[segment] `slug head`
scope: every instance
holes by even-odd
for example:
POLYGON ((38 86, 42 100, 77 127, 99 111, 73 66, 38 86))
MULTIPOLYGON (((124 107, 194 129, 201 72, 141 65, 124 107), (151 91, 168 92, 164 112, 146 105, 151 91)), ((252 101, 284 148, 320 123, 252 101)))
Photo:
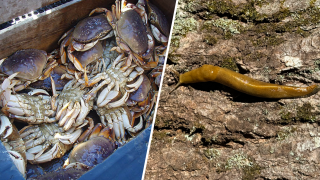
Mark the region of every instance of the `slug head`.
POLYGON ((182 84, 183 84, 180 80, 180 76, 179 72, 178 72, 174 69, 172 69, 174 73, 178 78, 179 76, 179 82, 177 84, 169 93, 170 94, 175 90, 182 84))

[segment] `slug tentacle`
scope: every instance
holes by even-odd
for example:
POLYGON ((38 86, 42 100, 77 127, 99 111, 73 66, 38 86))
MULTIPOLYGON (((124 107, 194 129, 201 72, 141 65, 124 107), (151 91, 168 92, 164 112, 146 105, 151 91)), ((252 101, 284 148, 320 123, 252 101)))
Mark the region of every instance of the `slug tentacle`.
POLYGON ((320 89, 319 85, 313 85, 306 87, 297 87, 280 85, 263 82, 253 79, 249 77, 236 72, 232 71, 228 69, 210 65, 204 65, 201 67, 193 70, 186 73, 180 75, 179 82, 176 86, 170 93, 182 84, 196 83, 201 82, 206 82, 211 81, 219 83, 234 89, 243 93, 258 97, 267 98, 278 98, 276 99, 285 98, 294 98, 310 96, 318 92, 320 89))
POLYGON ((179 87, 182 83, 180 81, 180 76, 179 72, 174 69, 172 69, 172 70, 177 77, 179 77, 179 81, 176 85, 169 93, 170 94, 179 87))

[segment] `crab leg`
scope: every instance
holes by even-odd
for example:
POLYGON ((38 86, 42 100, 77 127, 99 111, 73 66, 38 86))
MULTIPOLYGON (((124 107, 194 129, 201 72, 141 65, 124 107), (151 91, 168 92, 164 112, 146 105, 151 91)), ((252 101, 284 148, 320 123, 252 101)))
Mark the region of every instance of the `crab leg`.
POLYGON ((112 130, 113 128, 113 123, 112 118, 110 114, 105 114, 105 116, 107 120, 108 124, 104 121, 105 122, 101 122, 106 126, 108 125, 108 128, 109 126, 112 130))
POLYGON ((73 51, 74 53, 75 49, 73 46, 68 46, 68 57, 69 59, 79 71, 84 72, 84 69, 82 65, 77 58, 73 55, 72 54, 73 51))
POLYGON ((98 127, 95 127, 100 125, 98 124, 102 125, 99 123, 95 126, 94 125, 93 119, 92 118, 88 118, 89 126, 87 130, 83 133, 81 135, 78 139, 77 142, 83 142, 91 133, 91 132, 95 131, 96 128, 98 127))
POLYGON ((112 64, 112 68, 115 68, 118 63, 122 61, 123 61, 124 55, 124 53, 121 53, 114 61, 112 64))
POLYGON ((19 84, 15 87, 14 86, 14 91, 17 92, 22 90, 29 86, 31 83, 31 81, 26 81, 25 83, 19 84))
POLYGON ((99 95, 97 101, 98 106, 103 102, 105 102, 107 97, 108 97, 108 93, 109 95, 110 93, 109 98, 113 98, 108 100, 110 101, 115 97, 117 96, 119 92, 117 91, 111 91, 111 89, 113 89, 115 85, 116 84, 112 81, 99 95), (116 95, 113 95, 114 94, 116 95))
POLYGON ((69 118, 70 119, 75 110, 76 109, 72 109, 61 119, 60 120, 58 124, 60 125, 58 126, 63 126, 66 122, 69 118))
POLYGON ((115 5, 116 3, 116 18, 119 20, 120 19, 122 7, 125 7, 127 2, 125 0, 121 0, 121 2, 118 0, 116 0, 115 5))
POLYGON ((136 126, 132 127, 129 122, 128 116, 124 115, 123 114, 124 127, 129 131, 135 133, 142 129, 143 127, 143 120, 141 115, 140 117, 140 121, 136 126))
POLYGON ((75 120, 79 114, 81 109, 80 108, 80 103, 78 102, 76 102, 74 106, 74 112, 70 118, 65 124, 64 126, 64 130, 66 130, 70 129, 73 124, 74 124, 75 120))
POLYGON ((49 148, 49 144, 45 144, 43 145, 39 145, 34 147, 27 150, 27 152, 33 154, 37 154, 33 157, 36 159, 42 155, 45 151, 46 150, 49 148))
POLYGON ((57 60, 54 60, 48 64, 47 65, 45 69, 44 68, 43 73, 39 78, 39 80, 43 80, 49 77, 51 73, 58 64, 56 61, 57 60))
POLYGON ((133 89, 127 90, 127 92, 132 92, 138 89, 141 84, 142 84, 143 80, 143 76, 140 76, 139 78, 135 83, 131 84, 127 84, 127 88, 128 87, 133 89))
POLYGON ((131 72, 128 78, 128 82, 133 81, 138 75, 139 77, 139 73, 137 71, 133 71, 132 74, 131 72))
POLYGON ((107 108, 112 108, 119 107, 125 104, 125 103, 128 99, 129 97, 129 93, 126 91, 122 98, 117 101, 110 103, 107 105, 107 108))
POLYGON ((96 8, 92 10, 89 14, 89 16, 90 16, 95 13, 105 13, 106 14, 109 10, 105 8, 96 8))
POLYGON ((81 106, 81 110, 77 118, 74 126, 80 128, 83 126, 85 125, 82 125, 84 120, 85 118, 88 114, 91 109, 89 104, 85 103, 83 99, 80 100, 81 106), (77 126, 81 125, 80 127, 77 126))
POLYGON ((124 135, 125 137, 124 125, 121 113, 118 109, 116 112, 115 110, 116 118, 118 119, 120 132, 121 139, 125 140, 123 139, 125 139, 124 135))
POLYGON ((33 139, 26 142, 25 143, 26 149, 29 149, 36 146, 41 144, 46 141, 46 138, 43 136, 41 136, 35 140, 33 140, 33 139))
POLYGON ((56 103, 56 99, 58 96, 57 91, 56 93, 56 88, 55 83, 51 75, 50 75, 52 90, 53 95, 51 101, 51 107, 53 111, 56 111, 57 109, 56 103))
POLYGON ((105 128, 101 130, 98 136, 102 136, 109 139, 109 140, 114 141, 115 141, 116 137, 115 138, 115 134, 112 128, 111 130, 110 127, 105 127, 105 128))
POLYGON ((54 138, 59 139, 59 141, 60 141, 64 144, 72 144, 76 142, 76 141, 80 136, 82 132, 82 130, 81 129, 77 129, 76 131, 70 134, 64 135, 63 136, 59 134, 60 133, 55 134, 54 138))
POLYGON ((18 115, 10 114, 9 115, 10 118, 14 118, 22 121, 28 122, 33 124, 37 124, 45 122, 46 123, 51 123, 57 121, 53 118, 44 117, 44 119, 37 119, 33 116, 29 116, 27 117, 18 115))
POLYGON ((21 138, 24 138, 29 135, 35 132, 39 131, 39 127, 37 126, 31 125, 27 125, 29 126, 26 126, 19 131, 19 133, 21 138))
POLYGON ((119 96, 120 92, 119 90, 119 86, 118 82, 115 82, 116 84, 114 88, 115 89, 110 91, 106 88, 108 90, 105 90, 99 94, 98 100, 97 101, 97 105, 98 107, 102 107, 104 106, 112 100, 118 96, 119 96))
POLYGON ((116 135, 116 138, 122 141, 121 133, 120 129, 120 125, 116 116, 114 113, 109 114, 111 115, 111 119, 113 120, 113 128, 116 135))
MULTIPOLYGON (((57 154, 59 150, 59 148, 57 144, 55 144, 49 151, 41 155, 40 157, 36 158, 35 159, 35 155, 33 159, 30 160, 36 160, 38 162, 36 163, 41 163, 51 161, 57 154)), ((31 159, 27 159, 29 160, 31 159)))
POLYGON ((102 127, 101 123, 98 123, 92 130, 92 131, 88 139, 90 139, 94 137, 97 137, 99 134, 103 126, 102 127))
MULTIPOLYGON (((39 132, 32 133, 32 134, 28 136, 23 138, 24 143, 25 141, 25 145, 27 144, 29 145, 33 143, 32 141, 34 141, 34 139, 37 139, 37 141, 39 141, 38 139, 42 140, 41 139, 41 138, 44 139, 44 137, 42 135, 41 131, 38 131, 39 132)), ((37 129, 39 130, 39 128, 37 129)), ((30 147, 32 147, 31 145, 30 147)))
POLYGON ((25 161, 20 153, 14 151, 8 150, 8 152, 10 156, 10 157, 17 168, 22 175, 25 176, 26 169, 25 166, 25 161))
MULTIPOLYGON (((16 73, 15 73, 11 75, 7 78, 5 79, 1 85, 1 91, 9 89, 11 89, 14 85, 11 84, 11 80, 16 76, 17 76, 19 72, 18 72, 16 73)), ((0 65, 2 63, 1 61, 0 65)))
POLYGON ((13 130, 12 124, 11 123, 7 117, 5 116, 1 116, 0 118, 1 122, 0 133, 0 135, 4 134, 3 137, 4 138, 6 138, 12 134, 13 130))
POLYGON ((162 43, 166 46, 168 41, 168 38, 159 31, 158 28, 157 28, 153 25, 151 23, 150 27, 151 25, 151 30, 154 36, 158 41, 162 43))
POLYGON ((70 42, 71 44, 71 40, 72 38, 71 37, 72 31, 75 29, 73 28, 71 29, 67 32, 59 39, 58 43, 59 45, 61 41, 60 49, 60 53, 61 61, 62 64, 66 64, 67 62, 67 58, 66 60, 67 55, 65 49, 65 47, 69 46, 70 42))
MULTIPOLYGON (((100 107, 102 107, 106 105, 112 100, 118 96, 120 92, 118 91, 110 91, 101 103, 98 103, 97 101, 97 106, 100 107)), ((102 95, 99 95, 100 98, 102 95)))
POLYGON ((108 75, 104 72, 105 73, 101 73, 97 75, 94 77, 89 81, 86 80, 86 86, 89 87, 97 83, 102 80, 104 80, 108 82, 106 83, 110 83, 111 80, 108 75))
POLYGON ((68 103, 64 105, 61 109, 62 110, 57 109, 59 110, 57 114, 56 115, 56 120, 59 120, 62 115, 63 112, 66 111, 66 110, 71 102, 68 102, 68 103))
POLYGON ((148 19, 147 14, 144 7, 146 3, 145 4, 145 0, 139 0, 136 5, 130 4, 131 5, 126 5, 134 9, 140 16, 144 23, 145 24, 147 25, 148 23, 148 19))
MULTIPOLYGON (((133 67, 131 67, 127 69, 123 72, 123 74, 126 78, 127 77, 132 73, 135 68, 133 67)), ((137 73, 138 73, 138 72, 137 71, 137 73)), ((129 81, 129 80, 128 79, 128 81, 129 81)))

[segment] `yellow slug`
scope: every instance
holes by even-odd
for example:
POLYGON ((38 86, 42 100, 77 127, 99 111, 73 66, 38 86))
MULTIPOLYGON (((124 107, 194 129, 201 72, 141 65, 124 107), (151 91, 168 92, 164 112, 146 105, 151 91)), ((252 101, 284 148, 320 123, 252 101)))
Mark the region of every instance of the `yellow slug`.
POLYGON ((280 85, 262 82, 251 78, 228 69, 215 66, 211 65, 204 65, 201 67, 193 70, 180 75, 179 82, 175 88, 171 92, 179 86, 179 85, 184 84, 203 82, 213 81, 224 85, 234 89, 243 93, 258 97, 267 98, 294 98, 308 96, 312 95, 318 92, 320 89, 318 85, 313 85, 306 87, 296 87, 280 85))

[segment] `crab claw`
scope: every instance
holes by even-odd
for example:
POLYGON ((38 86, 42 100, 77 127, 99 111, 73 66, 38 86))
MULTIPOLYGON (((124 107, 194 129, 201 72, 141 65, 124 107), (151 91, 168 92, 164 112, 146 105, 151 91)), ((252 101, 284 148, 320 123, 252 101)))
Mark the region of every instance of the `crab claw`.
POLYGON ((8 152, 10 156, 10 157, 17 168, 21 173, 25 178, 26 169, 25 166, 25 162, 21 154, 17 152, 9 150, 8 151, 8 152))
POLYGON ((1 122, 0 133, 0 135, 3 135, 3 138, 8 138, 6 137, 10 136, 13 131, 13 128, 11 123, 7 117, 5 116, 1 116, 0 118, 1 122))
POLYGON ((140 120, 138 124, 137 125, 133 127, 130 123, 129 117, 130 119, 132 118, 130 112, 126 111, 128 110, 123 109, 122 112, 122 117, 124 125, 124 128, 128 130, 130 132, 135 133, 142 129, 143 127, 143 121, 142 116, 140 116, 140 120))
POLYGON ((156 40, 162 43, 166 46, 168 42, 168 38, 159 31, 155 26, 151 24, 150 26, 151 28, 152 34, 153 32, 155 39, 156 37, 156 40))
POLYGON ((97 9, 93 9, 89 14, 89 16, 90 16, 95 13, 106 13, 106 15, 109 10, 105 8, 95 8, 97 9))
POLYGON ((72 54, 73 51, 75 50, 73 46, 69 46, 68 49, 68 57, 69 59, 74 65, 78 70, 84 72, 84 69, 82 65, 78 59, 73 55, 72 54))
POLYGON ((26 155, 27 155, 27 159, 30 160, 36 160, 37 163, 41 163, 48 162, 55 158, 59 151, 59 148, 57 144, 55 144, 49 151, 41 155, 37 158, 32 154, 27 152, 26 155))
POLYGON ((63 168, 67 169, 71 168, 73 169, 77 169, 86 171, 91 168, 90 167, 90 166, 84 164, 79 162, 77 162, 69 164, 67 160, 63 166, 63 168))
POLYGON ((77 130, 71 134, 68 134, 63 136, 59 134, 60 133, 55 134, 54 138, 59 139, 59 141, 60 141, 65 144, 72 144, 76 142, 76 141, 80 136, 82 132, 82 131, 83 130, 79 129, 77 130))

